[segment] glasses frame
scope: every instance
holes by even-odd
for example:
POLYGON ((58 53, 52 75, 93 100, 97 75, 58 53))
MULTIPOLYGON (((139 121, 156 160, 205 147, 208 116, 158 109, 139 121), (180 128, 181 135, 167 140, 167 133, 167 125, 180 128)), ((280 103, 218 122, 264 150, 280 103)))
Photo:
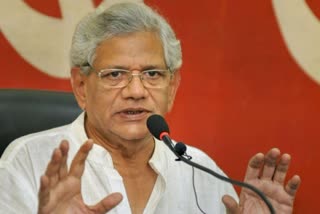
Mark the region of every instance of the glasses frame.
POLYGON ((150 87, 150 85, 148 85, 146 86, 147 81, 144 80, 144 74, 154 71, 163 72, 167 72, 170 77, 170 80, 167 82, 169 83, 172 78, 173 74, 174 74, 169 68, 165 69, 158 69, 156 68, 144 70, 139 73, 134 73, 130 70, 118 68, 105 68, 107 69, 95 70, 93 69, 99 78, 100 79, 102 79, 103 78, 102 73, 106 71, 115 72, 119 71, 120 72, 126 72, 124 73, 131 75, 128 77, 128 81, 127 84, 119 86, 115 85, 116 86, 107 86, 110 88, 124 88, 130 84, 134 77, 139 77, 140 80, 145 88, 164 88, 167 86, 161 87, 150 87))

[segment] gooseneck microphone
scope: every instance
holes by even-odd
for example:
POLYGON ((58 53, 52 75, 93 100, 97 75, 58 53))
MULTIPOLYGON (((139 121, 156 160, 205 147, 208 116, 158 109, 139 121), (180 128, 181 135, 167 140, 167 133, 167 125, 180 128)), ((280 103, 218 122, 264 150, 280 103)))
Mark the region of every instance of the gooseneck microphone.
POLYGON ((184 145, 185 144, 181 145, 183 143, 179 143, 180 145, 175 150, 175 146, 172 141, 169 135, 170 131, 168 125, 163 117, 155 114, 150 116, 147 120, 147 126, 151 134, 156 138, 163 141, 169 148, 178 158, 180 160, 186 163, 187 164, 206 172, 219 179, 230 183, 236 185, 247 188, 251 190, 257 194, 265 203, 269 209, 271 214, 275 214, 275 210, 270 202, 262 192, 255 187, 247 183, 231 179, 221 175, 208 168, 198 164, 190 160, 190 158, 186 158, 182 155, 184 154, 186 150, 186 146, 184 145))

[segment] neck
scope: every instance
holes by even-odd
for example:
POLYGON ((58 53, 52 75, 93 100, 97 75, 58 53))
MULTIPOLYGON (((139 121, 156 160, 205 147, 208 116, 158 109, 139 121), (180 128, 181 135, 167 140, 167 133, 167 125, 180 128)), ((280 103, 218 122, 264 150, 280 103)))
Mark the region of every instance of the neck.
POLYGON ((110 154, 113 160, 114 167, 121 166, 146 166, 152 155, 154 150, 155 144, 153 137, 149 135, 142 139, 128 140, 115 135, 111 133, 108 135, 104 135, 100 134, 97 130, 93 128, 86 122, 85 125, 88 138, 93 139, 95 144, 99 145, 106 149, 110 154))

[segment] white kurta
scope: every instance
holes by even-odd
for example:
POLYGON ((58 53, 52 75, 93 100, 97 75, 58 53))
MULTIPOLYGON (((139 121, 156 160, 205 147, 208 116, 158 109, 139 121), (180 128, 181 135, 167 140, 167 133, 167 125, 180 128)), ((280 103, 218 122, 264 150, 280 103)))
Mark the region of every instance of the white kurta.
MULTIPOLYGON (((0 160, 0 213, 13 214, 18 214, 22 213, 26 214, 37 213, 38 201, 38 193, 40 181, 40 176, 44 173, 53 151, 60 143, 64 139, 68 140, 70 147, 68 161, 69 166, 75 154, 80 147, 88 138, 85 132, 84 125, 84 114, 81 114, 72 124, 41 132, 25 136, 14 141, 7 149, 0 160)), ((155 186, 144 211, 145 214, 170 214, 189 214, 201 213, 196 204, 195 195, 192 182, 192 168, 181 161, 175 161, 176 158, 163 142, 156 140, 154 153, 149 162, 150 166, 154 169, 158 176, 155 186)), ((84 174, 82 178, 82 191, 85 202, 90 205, 95 204, 110 193, 115 192, 120 192, 124 197, 123 201, 109 213, 112 214, 129 214, 131 213, 124 184, 122 178, 114 168, 110 154, 105 149, 98 145, 94 145, 87 159, 84 174)), ((226 194, 233 195, 237 200, 237 195, 232 185, 219 180, 199 170, 195 169, 195 186, 198 199, 201 209, 208 213, 225 213, 225 208, 221 201, 222 196, 226 194)), ((192 160, 213 170, 220 174, 224 174, 220 168, 204 153, 198 149, 188 146, 187 153, 192 156, 192 160)))

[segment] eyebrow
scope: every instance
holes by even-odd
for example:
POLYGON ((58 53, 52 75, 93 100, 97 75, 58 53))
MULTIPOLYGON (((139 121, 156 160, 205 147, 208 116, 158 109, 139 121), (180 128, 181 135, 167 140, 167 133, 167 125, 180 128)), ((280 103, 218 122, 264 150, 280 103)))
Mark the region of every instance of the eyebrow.
MULTIPOLYGON (((165 68, 160 68, 164 66, 154 65, 147 65, 145 66, 144 66, 140 69, 138 69, 142 71, 146 70, 159 69, 167 69, 165 68)), ((129 67, 125 66, 117 65, 111 65, 106 68, 108 69, 117 69, 130 70, 129 67)))

